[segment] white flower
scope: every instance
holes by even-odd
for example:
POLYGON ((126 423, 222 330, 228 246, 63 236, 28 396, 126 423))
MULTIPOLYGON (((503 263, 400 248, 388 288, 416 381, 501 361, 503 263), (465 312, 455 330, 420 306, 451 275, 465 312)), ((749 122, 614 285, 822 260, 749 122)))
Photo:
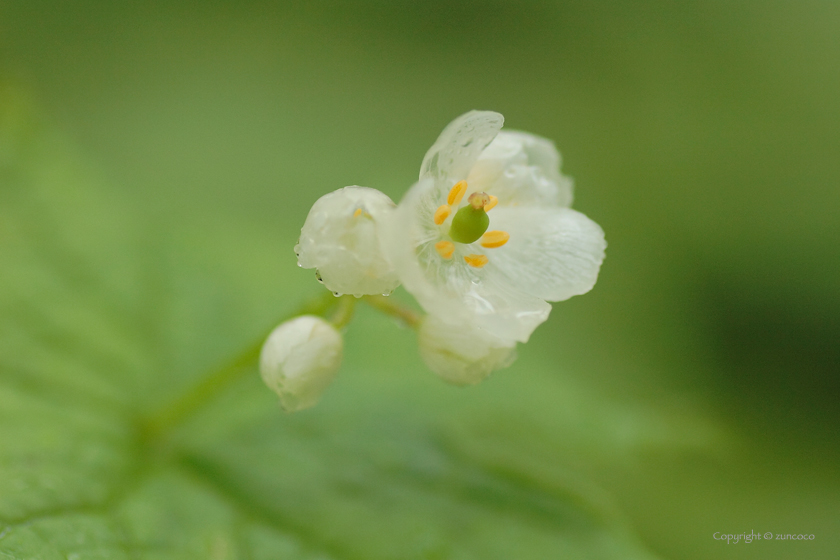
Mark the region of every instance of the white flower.
POLYGON ((282 323, 270 334, 262 348, 260 356, 260 373, 267 386, 278 394, 281 405, 285 410, 291 412, 311 407, 317 403, 325 389, 333 380, 341 364, 343 349, 342 337, 335 327, 320 317, 304 315, 282 323))
POLYGON ((430 369, 447 382, 457 385, 471 385, 479 383, 493 371, 509 366, 516 359, 515 343, 498 338, 479 328, 470 328, 460 324, 450 324, 436 316, 430 315, 423 320, 418 331, 418 339, 420 354, 423 360, 430 369))
POLYGON ((388 196, 377 190, 365 187, 351 186, 337 190, 322 197, 313 205, 302 229, 299 241, 295 248, 299 265, 304 268, 316 268, 316 274, 326 287, 337 295, 350 294, 357 296, 391 293, 399 284, 399 280, 380 250, 377 232, 377 219, 396 208, 388 196))
POLYGON ((403 284, 429 314, 468 329, 481 328, 501 340, 526 342, 534 329, 546 319, 551 308, 547 301, 560 301, 589 291, 595 284, 606 246, 602 229, 584 215, 569 208, 572 200, 572 182, 559 173, 560 157, 551 141, 522 132, 500 132, 504 118, 499 113, 474 111, 461 116, 447 126, 423 159, 419 182, 408 191, 396 210, 382 217, 379 230, 382 248, 403 284))

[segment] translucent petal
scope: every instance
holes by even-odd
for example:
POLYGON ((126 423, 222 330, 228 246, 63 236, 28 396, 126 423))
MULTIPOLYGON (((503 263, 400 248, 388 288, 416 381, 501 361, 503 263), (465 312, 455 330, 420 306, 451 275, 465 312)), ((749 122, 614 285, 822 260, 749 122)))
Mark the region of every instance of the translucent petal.
POLYGON ((465 179, 476 160, 502 127, 504 118, 501 114, 489 111, 471 111, 455 119, 446 127, 426 154, 421 166, 420 179, 429 178, 452 185, 459 180, 465 179))
POLYGON ((377 221, 385 214, 394 210, 395 206, 389 197, 377 190, 364 187, 353 186, 343 188, 323 196, 314 204, 301 231, 299 243, 295 248, 300 266, 304 268, 315 268, 319 278, 328 289, 339 294, 365 295, 388 294, 399 285, 397 276, 381 253, 377 232, 377 221))
POLYGON ((487 268, 493 268, 503 273, 509 285, 537 297, 550 301, 560 301, 588 292, 595 284, 605 254, 606 242, 601 227, 583 214, 568 208, 501 207, 492 210, 491 228, 507 231, 511 239, 502 247, 489 251, 490 263, 487 268))
POLYGON ((481 154, 473 166, 467 178, 470 192, 482 191, 498 197, 500 205, 529 205, 570 206, 573 198, 571 179, 560 174, 561 158, 553 143, 545 138, 522 132, 512 131, 501 131, 481 154))
POLYGON ((434 316, 426 316, 418 331, 419 352, 425 364, 435 373, 447 382, 457 385, 474 385, 488 376, 491 372, 509 366, 516 359, 515 342, 501 339, 480 328, 459 323, 453 324, 434 316))
POLYGON ((436 315, 452 323, 462 322, 476 324, 499 338, 525 342, 536 327, 547 319, 551 306, 541 299, 516 288, 498 271, 494 272, 488 267, 478 269, 468 266, 463 256, 488 252, 477 244, 458 244, 451 259, 442 259, 433 246, 441 238, 439 227, 434 225, 431 199, 438 190, 432 180, 426 180, 417 184, 406 194, 397 210, 384 216, 379 229, 382 249, 405 287, 429 314, 436 315))
POLYGON ((271 333, 263 346, 260 357, 260 373, 266 385, 278 394, 282 407, 289 412, 310 407, 317 403, 325 389, 333 380, 341 364, 343 348, 343 342, 340 333, 329 323, 319 317, 306 315, 297 317, 281 324, 271 333))

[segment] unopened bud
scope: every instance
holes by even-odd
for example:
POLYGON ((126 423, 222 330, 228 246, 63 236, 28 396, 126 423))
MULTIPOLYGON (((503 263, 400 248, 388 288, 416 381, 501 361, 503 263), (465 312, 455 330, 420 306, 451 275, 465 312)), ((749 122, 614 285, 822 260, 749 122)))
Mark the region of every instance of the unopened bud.
POLYGON ((319 281, 337 295, 348 294, 358 296, 387 294, 393 291, 399 284, 396 274, 382 253, 377 232, 377 219, 395 208, 393 201, 386 195, 378 190, 364 187, 353 186, 339 189, 322 197, 316 201, 309 213, 302 229, 299 241, 295 248, 300 266, 304 268, 316 268, 319 281))
POLYGON ((282 323, 270 334, 263 346, 260 357, 260 373, 267 386, 278 394, 282 408, 289 412, 305 409, 316 404, 326 388, 333 380, 339 369, 342 360, 343 342, 341 335, 334 326, 320 317, 303 315, 282 323))

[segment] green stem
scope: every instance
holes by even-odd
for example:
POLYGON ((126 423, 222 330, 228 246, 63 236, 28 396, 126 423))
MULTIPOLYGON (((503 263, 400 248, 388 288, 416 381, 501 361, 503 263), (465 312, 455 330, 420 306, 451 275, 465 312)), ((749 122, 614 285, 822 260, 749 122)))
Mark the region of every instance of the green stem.
POLYGON ((354 314, 355 306, 357 298, 353 296, 349 296, 345 295, 340 298, 336 310, 330 319, 330 321, 336 329, 341 329, 348 325, 352 320, 354 314))
MULTIPOLYGON (((238 356, 221 368, 211 372, 194 387, 178 399, 151 416, 142 423, 141 429, 145 439, 151 441, 158 439, 164 434, 171 431, 182 423, 194 413, 216 397, 251 370, 253 366, 257 364, 262 346, 270 331, 262 336, 238 356)), ((322 297, 311 301, 279 322, 301 315, 317 315, 322 316, 330 309, 341 303, 340 299, 336 298, 329 292, 322 297)), ((336 313, 341 316, 343 304, 336 313)), ((352 306, 349 313, 352 318, 352 306)))
POLYGON ((365 296, 362 301, 381 312, 398 319, 412 329, 418 328, 422 318, 418 313, 406 307, 402 306, 389 296, 365 296))
MULTIPOLYGON (((189 391, 176 400, 149 417, 140 426, 145 441, 157 441, 165 434, 171 432, 200 409, 213 400, 246 374, 257 364, 263 343, 271 331, 263 335, 237 357, 219 369, 211 372, 189 391)), ((336 297, 328 293, 323 296, 310 302, 285 318, 280 322, 302 315, 310 315, 325 316, 333 308, 330 320, 339 330, 352 321, 356 300, 353 296, 336 297)), ((366 296, 362 299, 372 307, 403 322, 410 327, 416 329, 419 325, 421 318, 417 313, 383 296, 366 296)))

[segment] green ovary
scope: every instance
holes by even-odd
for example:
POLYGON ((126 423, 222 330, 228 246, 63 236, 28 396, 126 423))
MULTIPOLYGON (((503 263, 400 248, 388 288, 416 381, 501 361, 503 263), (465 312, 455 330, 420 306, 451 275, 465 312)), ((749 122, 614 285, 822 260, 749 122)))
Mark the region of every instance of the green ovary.
POLYGON ((475 242, 486 232, 489 226, 489 218, 483 207, 476 208, 471 205, 467 205, 459 210, 452 219, 449 235, 453 241, 466 244, 475 242))

